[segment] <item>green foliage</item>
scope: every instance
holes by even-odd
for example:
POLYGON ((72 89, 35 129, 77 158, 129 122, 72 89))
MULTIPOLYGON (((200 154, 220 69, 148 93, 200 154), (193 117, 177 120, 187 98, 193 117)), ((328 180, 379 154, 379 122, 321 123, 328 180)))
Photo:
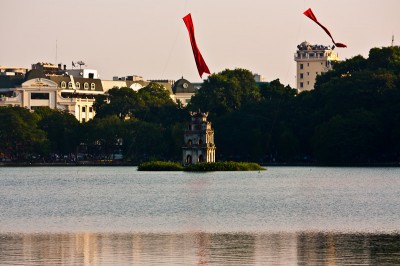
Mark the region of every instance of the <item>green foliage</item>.
POLYGON ((144 162, 139 164, 138 169, 140 171, 182 171, 182 170, 190 172, 199 172, 222 171, 254 171, 267 170, 256 163, 240 162, 226 162, 204 163, 198 163, 183 167, 180 163, 176 162, 154 161, 149 162, 144 162))
POLYGON ((125 157, 129 159, 134 162, 153 159, 163 159, 167 157, 169 145, 169 140, 170 139, 166 138, 167 133, 165 128, 158 124, 140 121, 127 121, 123 123, 123 133, 122 138, 124 141, 123 149, 125 157))
POLYGON ((107 93, 107 95, 100 95, 96 96, 95 102, 93 105, 95 111, 98 118, 102 118, 115 115, 122 120, 123 120, 132 116, 136 109, 140 108, 143 104, 140 100, 138 94, 133 90, 129 88, 111 88, 107 93))
POLYGON ((176 162, 155 161, 154 161, 149 161, 151 162, 144 162, 139 164, 138 167, 138 171, 182 171, 184 168, 180 163, 176 162))
POLYGON ((87 144, 89 153, 93 155, 93 157, 97 159, 108 158, 112 157, 112 154, 116 152, 120 147, 120 141, 122 138, 122 130, 123 122, 116 116, 108 116, 103 118, 99 118, 91 120, 83 125, 83 141, 87 144))
POLYGON ((378 119, 374 113, 363 110, 354 110, 345 116, 335 116, 328 121, 323 123, 317 127, 314 137, 314 148, 316 156, 321 163, 326 164, 357 164, 371 161, 379 150, 382 137, 381 126, 378 119))
POLYGON ((73 152, 79 143, 87 143, 87 153, 93 157, 109 157, 117 151, 122 150, 125 159, 134 162, 153 160, 180 160, 183 134, 189 120, 189 110, 210 112, 209 119, 213 124, 218 161, 250 161, 266 163, 311 163, 331 165, 387 163, 399 163, 400 156, 400 47, 372 48, 368 59, 359 56, 334 64, 333 70, 318 76, 314 90, 300 93, 276 80, 266 83, 256 84, 250 71, 242 69, 226 70, 209 76, 193 98, 188 108, 173 103, 165 89, 157 84, 150 84, 137 92, 129 88, 111 89, 107 95, 100 95, 96 98, 95 109, 97 114, 94 120, 80 125, 72 116, 62 112, 40 108, 34 114, 23 108, 0 108, 0 155, 17 160, 27 160, 30 156, 52 152, 64 154, 73 152))
POLYGON ((369 56, 368 65, 370 69, 376 70, 381 69, 385 69, 399 71, 400 69, 400 49, 399 45, 394 47, 374 48, 370 49, 369 56))
POLYGON ((242 162, 214 162, 212 163, 199 163, 190 165, 185 167, 184 169, 185 171, 196 172, 200 172, 221 171, 254 171, 267 170, 256 163, 242 162))
POLYGON ((0 107, 0 154, 17 161, 27 161, 33 156, 38 156, 36 155, 44 156, 48 154, 49 150, 49 143, 45 132, 37 127, 37 123, 39 120, 39 116, 24 108, 18 107, 0 107))
POLYGON ((191 110, 196 111, 200 109, 206 112, 210 112, 211 116, 216 116, 228 113, 240 109, 243 105, 250 104, 259 101, 261 97, 259 88, 257 86, 252 73, 247 70, 241 69, 229 70, 227 69, 219 73, 210 75, 207 80, 205 80, 202 86, 192 98, 188 108, 191 110))
POLYGON ((73 115, 66 112, 51 109, 47 107, 40 107, 35 112, 40 118, 38 124, 39 128, 46 132, 50 145, 51 151, 58 154, 63 155, 71 154, 76 152, 76 148, 79 144, 81 140, 81 137, 79 133, 81 128, 80 124, 73 115))

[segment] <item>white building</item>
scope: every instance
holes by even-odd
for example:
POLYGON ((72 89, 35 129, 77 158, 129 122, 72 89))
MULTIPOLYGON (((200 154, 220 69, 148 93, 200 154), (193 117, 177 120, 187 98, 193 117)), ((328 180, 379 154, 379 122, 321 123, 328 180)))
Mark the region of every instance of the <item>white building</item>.
POLYGON ((337 53, 333 51, 330 47, 321 45, 313 45, 305 41, 296 47, 299 49, 295 52, 294 58, 297 64, 296 87, 299 92, 307 90, 313 90, 315 85, 316 77, 322 73, 332 69, 331 62, 336 61, 340 61, 337 53))
POLYGON ((100 80, 97 70, 89 69, 67 69, 65 65, 56 65, 49 63, 40 63, 32 64, 32 70, 28 71, 23 68, 0 67, 0 106, 18 106, 33 110, 39 107, 44 106, 54 109, 64 110, 74 115, 79 122, 86 122, 94 118, 95 114, 93 107, 96 95, 107 93, 108 90, 115 87, 127 87, 137 91, 153 82, 160 84, 169 92, 171 98, 176 102, 181 102, 183 106, 187 105, 194 93, 197 89, 188 81, 183 78, 175 82, 172 80, 156 80, 146 81, 140 76, 133 75, 121 78, 115 77, 111 80, 100 80))
MULTIPOLYGON (((0 106, 18 106, 33 110, 39 107, 46 107, 66 111, 75 116, 78 121, 85 122, 94 118, 95 114, 93 107, 96 95, 104 93, 100 79, 79 77, 79 76, 68 75, 63 68, 47 63, 38 63, 31 66, 32 70, 28 71, 25 75, 20 75, 18 70, 15 75, 2 76, 0 79, 0 106)), ((92 71, 87 73, 97 73, 92 71)))

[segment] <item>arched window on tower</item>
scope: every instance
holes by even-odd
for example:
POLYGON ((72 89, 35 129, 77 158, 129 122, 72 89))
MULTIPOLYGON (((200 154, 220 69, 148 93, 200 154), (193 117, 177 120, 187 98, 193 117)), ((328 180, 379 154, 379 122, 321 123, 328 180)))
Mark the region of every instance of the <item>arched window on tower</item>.
POLYGON ((187 155, 186 159, 186 163, 189 164, 193 163, 192 162, 192 156, 191 155, 187 155))

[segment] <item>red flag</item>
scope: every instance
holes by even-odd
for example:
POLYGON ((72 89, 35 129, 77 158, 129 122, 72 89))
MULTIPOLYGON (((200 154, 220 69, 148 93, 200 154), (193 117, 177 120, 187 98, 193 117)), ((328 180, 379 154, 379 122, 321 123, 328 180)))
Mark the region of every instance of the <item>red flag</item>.
POLYGON ((333 38, 331 34, 328 29, 319 22, 314 14, 311 9, 310 7, 309 9, 304 12, 303 14, 310 18, 312 20, 320 26, 330 37, 332 41, 335 45, 335 46, 343 48, 348 47, 345 44, 341 43, 336 43, 333 38))
POLYGON ((183 18, 184 22, 185 23, 189 33, 190 39, 191 44, 193 52, 197 67, 200 76, 201 78, 203 73, 207 73, 210 74, 210 72, 197 46, 197 44, 195 38, 193 22, 192 21, 191 15, 190 13, 183 18))

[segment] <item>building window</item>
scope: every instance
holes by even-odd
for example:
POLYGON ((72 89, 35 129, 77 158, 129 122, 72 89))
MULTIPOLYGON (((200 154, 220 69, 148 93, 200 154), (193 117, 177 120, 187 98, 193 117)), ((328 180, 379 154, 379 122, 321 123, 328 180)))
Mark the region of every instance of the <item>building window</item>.
POLYGON ((82 112, 86 112, 86 107, 84 105, 82 108, 82 112))
POLYGON ((90 113, 93 112, 93 107, 89 107, 89 111, 90 113))
POLYGON ((307 72, 307 76, 309 76, 309 72, 307 72))
POLYGON ((86 81, 84 84, 84 89, 87 90, 89 89, 89 85, 86 81))
POLYGON ((49 100, 49 93, 31 93, 31 99, 34 100, 49 100))
POLYGON ((303 79, 304 78, 304 74, 302 73, 300 73, 300 79, 303 79))
POLYGON ((63 81, 61 83, 61 88, 64 89, 66 88, 66 83, 67 82, 63 81))
POLYGON ((85 123, 86 121, 86 119, 84 118, 82 118, 82 123, 85 123))
POLYGON ((95 83, 91 83, 91 90, 95 90, 95 83))
POLYGON ((80 89, 80 83, 78 82, 76 82, 76 88, 79 89, 80 89))
POLYGON ((309 63, 307 63, 308 68, 309 67, 309 63))
POLYGON ((72 82, 68 82, 68 89, 72 89, 73 87, 73 86, 72 82))
POLYGON ((304 67, 304 65, 302 64, 300 64, 300 69, 303 69, 304 67))
POLYGON ((311 82, 307 81, 307 85, 311 84, 309 83, 311 82))
POLYGON ((304 83, 302 82, 300 82, 300 88, 303 88, 304 87, 304 83))

